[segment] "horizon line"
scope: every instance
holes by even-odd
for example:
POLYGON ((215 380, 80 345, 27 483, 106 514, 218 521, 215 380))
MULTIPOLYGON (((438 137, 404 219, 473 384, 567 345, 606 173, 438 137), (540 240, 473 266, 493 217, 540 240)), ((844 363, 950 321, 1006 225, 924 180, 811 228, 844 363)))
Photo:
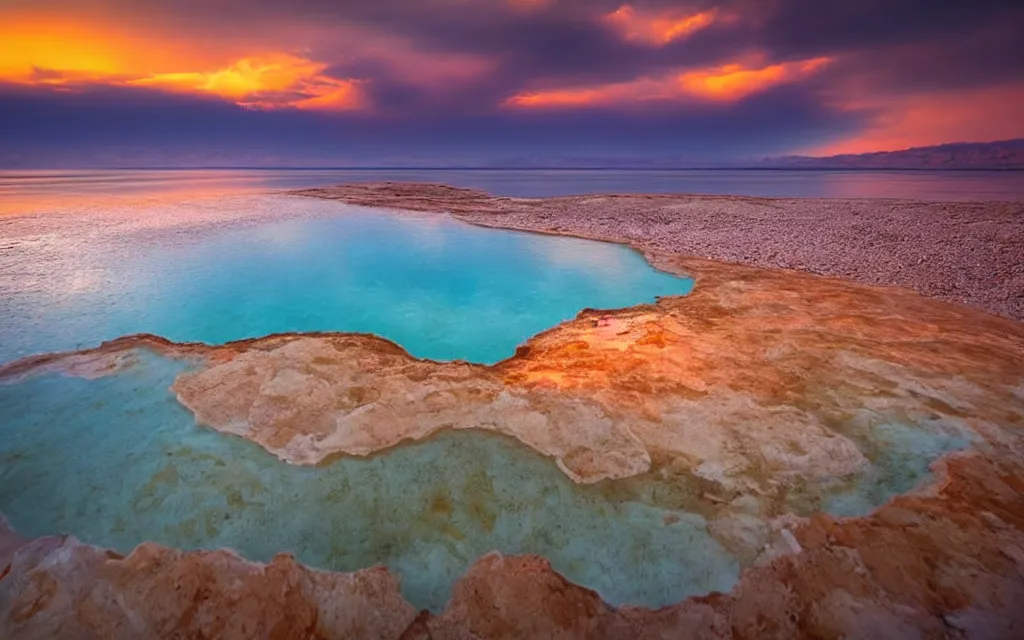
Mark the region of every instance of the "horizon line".
POLYGON ((941 172, 960 171, 1024 171, 1024 165, 1000 167, 907 167, 793 166, 749 166, 745 165, 695 166, 561 166, 441 166, 419 165, 315 166, 257 166, 235 165, 185 166, 161 166, 27 167, 0 167, 2 172, 27 171, 224 171, 234 170, 257 171, 496 171, 784 171, 797 172, 830 171, 883 172, 892 171, 941 172))

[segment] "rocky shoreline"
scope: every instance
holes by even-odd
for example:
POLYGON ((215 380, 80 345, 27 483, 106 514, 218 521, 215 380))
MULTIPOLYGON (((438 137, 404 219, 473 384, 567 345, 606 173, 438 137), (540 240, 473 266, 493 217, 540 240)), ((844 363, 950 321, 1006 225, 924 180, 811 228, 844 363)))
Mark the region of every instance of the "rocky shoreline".
POLYGON ((907 287, 929 297, 970 305, 1006 317, 1024 321, 1024 202, 924 202, 878 199, 795 199, 685 195, 589 195, 535 199, 498 197, 479 191, 434 184, 400 183, 364 183, 292 192, 299 195, 339 200, 350 204, 420 211, 449 212, 464 221, 494 227, 561 234, 628 243, 638 248, 767 268, 794 269, 869 284, 907 287))

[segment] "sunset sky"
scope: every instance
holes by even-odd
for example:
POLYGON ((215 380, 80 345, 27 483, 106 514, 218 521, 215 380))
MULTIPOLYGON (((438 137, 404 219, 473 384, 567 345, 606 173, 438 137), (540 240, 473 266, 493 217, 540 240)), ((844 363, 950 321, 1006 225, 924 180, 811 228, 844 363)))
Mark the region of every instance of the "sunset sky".
POLYGON ((491 162, 520 157, 633 158, 673 156, 707 162, 798 153, 820 155, 896 149, 955 141, 981 141, 1024 137, 1024 3, 989 0, 946 2, 935 0, 475 0, 96 0, 0 0, 0 166, 41 166, 67 164, 437 164, 491 162))

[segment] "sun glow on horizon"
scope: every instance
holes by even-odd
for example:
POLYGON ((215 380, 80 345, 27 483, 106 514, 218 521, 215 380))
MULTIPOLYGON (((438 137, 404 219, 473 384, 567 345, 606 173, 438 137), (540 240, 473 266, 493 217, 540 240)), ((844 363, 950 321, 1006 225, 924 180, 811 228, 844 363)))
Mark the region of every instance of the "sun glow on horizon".
POLYGON ((850 112, 859 112, 870 115, 866 125, 860 131, 824 144, 798 150, 801 155, 821 156, 896 151, 960 141, 989 141, 1013 139, 1021 136, 1020 122, 1024 122, 1024 83, 1013 83, 979 90, 956 89, 938 92, 878 97, 850 88, 846 94, 837 98, 835 108, 850 112))

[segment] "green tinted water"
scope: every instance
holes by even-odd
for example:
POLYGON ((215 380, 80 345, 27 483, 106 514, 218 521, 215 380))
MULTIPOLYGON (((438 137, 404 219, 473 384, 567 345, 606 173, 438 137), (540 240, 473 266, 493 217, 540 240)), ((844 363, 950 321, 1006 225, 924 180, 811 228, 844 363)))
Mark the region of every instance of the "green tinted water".
POLYGON ((266 561, 278 552, 289 551, 311 566, 348 571, 383 563, 401 576, 404 594, 415 606, 440 609, 449 598, 454 581, 479 557, 490 551, 543 554, 568 579, 596 590, 609 602, 663 606, 691 595, 730 589, 738 577, 739 563, 707 533, 703 517, 626 500, 612 502, 596 488, 576 486, 551 462, 509 438, 473 432, 450 433, 368 458, 343 458, 321 467, 287 466, 251 442, 200 427, 167 389, 184 364, 144 352, 141 364, 116 375, 93 380, 47 375, 0 387, 0 406, 5 408, 4 438, 0 442, 0 508, 19 532, 31 536, 69 532, 88 542, 127 551, 146 539, 181 548, 232 547, 248 558, 266 561))

